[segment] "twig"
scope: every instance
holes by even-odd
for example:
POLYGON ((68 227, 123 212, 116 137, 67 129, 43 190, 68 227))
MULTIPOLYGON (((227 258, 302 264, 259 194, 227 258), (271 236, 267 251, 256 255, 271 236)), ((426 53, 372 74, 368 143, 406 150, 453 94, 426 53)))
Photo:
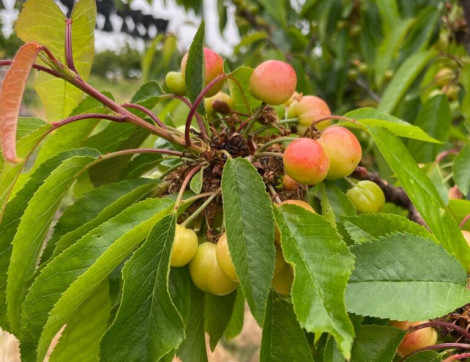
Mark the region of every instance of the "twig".
MULTIPOLYGON (((209 82, 201 92, 195 100, 189 112, 186 120, 185 137, 186 146, 191 146, 190 131, 190 127, 193 116, 197 113, 197 109, 207 93, 217 82, 221 81, 227 77, 225 74, 220 74, 209 82)), ((205 140, 208 140, 208 136, 206 128, 203 122, 202 124, 199 125, 201 129, 200 130, 202 135, 205 140)))
POLYGON ((184 192, 189 182, 194 175, 195 174, 200 170, 203 165, 204 164, 199 164, 189 171, 184 180, 181 187, 176 200, 174 210, 176 211, 178 208, 181 202, 183 195, 184 192))
POLYGON ((66 19, 65 38, 65 55, 67 66, 79 76, 76 68, 74 63, 72 45, 72 26, 73 20, 71 19, 66 19))
POLYGON ((141 111, 147 115, 159 126, 166 129, 167 128, 166 126, 155 114, 145 107, 137 104, 130 103, 126 103, 122 105, 122 106, 126 108, 136 109, 141 111))
POLYGON ((386 200, 399 206, 403 207, 409 211, 409 219, 423 226, 428 227, 421 215, 413 204, 403 188, 399 187, 392 186, 385 180, 381 179, 379 175, 373 173, 369 173, 364 167, 357 167, 351 175, 351 177, 362 180, 367 180, 375 182, 382 190, 384 192, 386 200))
POLYGON ((91 113, 89 114, 82 114, 66 118, 66 119, 60 121, 54 122, 51 123, 52 127, 55 129, 59 128, 70 123, 72 123, 80 120, 89 119, 103 119, 112 121, 117 122, 125 122, 126 118, 123 116, 116 116, 104 114, 95 113, 91 113))

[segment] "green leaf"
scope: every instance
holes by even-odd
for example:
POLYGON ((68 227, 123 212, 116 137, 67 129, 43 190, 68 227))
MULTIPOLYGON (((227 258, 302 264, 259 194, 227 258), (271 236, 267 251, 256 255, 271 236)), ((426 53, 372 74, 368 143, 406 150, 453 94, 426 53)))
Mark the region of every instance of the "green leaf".
POLYGON ((199 194, 201 192, 203 184, 204 167, 202 167, 192 178, 190 182, 190 188, 195 194, 199 194))
POLYGON ((7 326, 5 290, 6 290, 7 272, 10 261, 12 247, 11 243, 14 237, 21 218, 30 200, 38 189, 55 169, 67 160, 81 155, 83 151, 81 148, 77 150, 67 151, 59 154, 45 162, 32 173, 26 183, 9 203, 6 208, 0 224, 0 325, 7 326))
POLYGON ((0 216, 6 207, 6 203, 10 193, 18 177, 21 172, 26 161, 24 160, 33 150, 46 132, 50 129, 50 126, 42 120, 35 118, 19 118, 17 128, 17 138, 16 150, 18 158, 23 161, 16 163, 3 162, 5 161, 0 153, 0 216))
POLYGON ((191 291, 190 287, 191 282, 188 268, 171 268, 169 280, 169 287, 171 298, 179 312, 185 325, 187 324, 189 318, 191 302, 190 295, 191 291))
POLYGON ((391 214, 363 214, 355 217, 343 217, 342 220, 346 229, 355 243, 362 243, 376 240, 380 237, 399 232, 403 232, 423 237, 437 242, 434 235, 433 235, 425 228, 417 223, 413 222, 402 216, 391 214))
POLYGON ((465 89, 465 95, 461 103, 461 108, 462 114, 467 122, 469 122, 470 120, 470 64, 465 64, 462 69, 461 74, 460 72, 459 82, 465 89))
POLYGON ((443 357, 442 354, 435 351, 421 351, 407 358, 407 362, 438 362, 443 361, 443 357))
POLYGON ((281 27, 285 27, 286 25, 286 18, 285 1, 287 0, 259 0, 259 3, 264 6, 265 9, 267 13, 277 21, 281 27))
POLYGON ((274 224, 271 201, 268 195, 262 178, 252 164, 246 159, 239 158, 228 160, 225 165, 222 177, 222 184, 223 208, 228 244, 237 275, 239 278, 241 287, 255 319, 261 325, 263 324, 266 304, 274 271, 275 258, 274 235, 274 224))
POLYGON ((465 146, 459 153, 456 157, 454 161, 453 168, 453 173, 455 182, 461 192, 465 195, 469 192, 470 186, 470 170, 468 166, 470 163, 470 146, 465 146))
POLYGON ((398 328, 378 325, 363 325, 357 330, 357 335, 352 348, 351 361, 356 362, 392 362, 399 344, 405 335, 405 331, 398 328))
POLYGON ((210 346, 212 351, 214 350, 218 342, 222 336, 230 321, 236 298, 236 292, 233 292, 225 296, 216 296, 209 293, 205 293, 204 310, 204 319, 205 331, 209 334, 210 340, 210 346))
POLYGON ((243 293, 240 288, 237 288, 236 293, 236 297, 231 317, 229 322, 225 330, 224 334, 226 339, 230 340, 230 339, 234 338, 240 334, 243 328, 244 320, 245 303, 245 299, 243 293))
MULTIPOLYGON (((56 130, 46 138, 39 151, 36 161, 36 165, 40 164, 58 153, 78 147, 81 147, 85 145, 87 140, 100 121, 97 119, 86 119, 78 122, 74 122, 56 130)), ((81 101, 76 108, 72 111, 71 116, 80 114, 91 113, 108 113, 107 109, 96 99, 89 96, 81 101)), ((108 93, 103 93, 108 97, 112 99, 112 95, 108 93)))
POLYGON ((86 301, 75 311, 73 316, 68 322, 59 340, 58 345, 54 347, 53 351, 50 357, 50 362, 59 362, 63 361, 74 362, 80 362, 87 361, 99 362, 99 354, 100 340, 107 328, 107 324, 110 317, 112 307, 109 292, 109 282, 106 280, 100 284, 86 301))
POLYGON ((48 263, 33 283, 26 298, 23 308, 21 336, 22 346, 22 356, 31 358, 37 354, 37 359, 42 360, 53 337, 62 326, 72 317, 75 310, 87 299, 94 289, 98 285, 136 248, 147 235, 153 225, 167 215, 170 209, 171 201, 164 199, 147 199, 128 208, 120 214, 92 230, 73 245, 48 263))
POLYGON ((170 269, 170 256, 174 238, 176 221, 174 215, 170 215, 158 222, 153 228, 144 244, 134 253, 123 269, 123 294, 121 304, 116 317, 113 323, 104 336, 101 343, 101 357, 103 361, 157 361, 178 346, 184 337, 184 325, 181 317, 171 298, 168 285, 170 269))
POLYGON ((398 50, 402 45, 404 39, 409 32, 409 28, 413 25, 415 19, 405 19, 407 20, 396 19, 392 27, 385 34, 385 36, 377 51, 375 58, 374 71, 376 85, 380 88, 382 85, 385 71, 391 67, 392 61, 398 50))
POLYGON ((177 353, 178 357, 184 362, 207 362, 207 356, 204 329, 204 293, 199 290, 191 283, 191 300, 190 313, 186 327, 185 333, 186 337, 178 348, 177 353))
POLYGON ((137 155, 128 163, 124 169, 121 174, 121 178, 130 179, 136 178, 141 176, 148 172, 157 166, 163 159, 162 154, 148 153, 143 153, 137 155))
MULTIPOLYGON (((165 93, 161 88, 158 82, 154 81, 149 81, 141 86, 137 91, 131 100, 131 103, 136 103, 150 109, 154 108, 160 99, 165 93)), ((137 111, 143 116, 145 116, 143 112, 137 111)))
MULTIPOLYGON (((187 94, 189 99, 193 104, 203 89, 205 84, 204 42, 205 30, 205 22, 202 21, 197 31, 189 49, 185 72, 185 78, 187 94)), ((202 107, 204 102, 200 102, 202 107)))
POLYGON ((421 320, 435 318, 449 313, 457 308, 470 302, 470 291, 466 289, 466 273, 459 263, 440 246, 429 240, 415 235, 396 233, 381 238, 373 242, 358 244, 351 246, 351 251, 356 255, 356 265, 350 279, 346 294, 346 303, 349 311, 356 314, 394 320, 421 320))
POLYGON ((149 78, 149 75, 154 58, 155 57, 158 45, 166 38, 163 34, 158 34, 147 47, 147 48, 141 60, 141 66, 142 72, 141 79, 146 82, 149 78))
POLYGON ((282 299, 275 293, 271 292, 268 301, 266 313, 266 319, 263 328, 260 358, 261 362, 275 361, 284 362, 282 361, 303 362, 313 361, 309 345, 305 336, 304 332, 300 326, 293 309, 290 303, 282 299))
POLYGON ((238 54, 242 48, 250 45, 254 43, 262 40, 266 40, 268 38, 268 34, 264 31, 256 31, 254 32, 249 34, 243 37, 240 41, 234 48, 233 52, 235 53, 233 54, 238 54))
POLYGON ((420 128, 391 115, 372 108, 361 108, 347 113, 345 116, 355 119, 360 123, 368 127, 381 127, 386 129, 397 136, 433 143, 441 143, 441 142, 431 137, 420 128))
POLYGON ((322 217, 294 205, 284 205, 275 209, 276 220, 281 233, 282 248, 286 261, 294 267, 294 280, 292 290, 292 299, 298 320, 303 328, 312 333, 329 333, 333 335, 343 355, 349 359, 354 333, 352 324, 348 317, 344 300, 346 286, 354 264, 353 256, 349 251, 340 236, 331 224, 322 217))
POLYGON ((233 71, 230 78, 228 78, 228 84, 230 92, 231 97, 233 101, 233 105, 232 109, 240 112, 251 113, 253 109, 257 108, 262 102, 253 97, 250 93, 245 90, 249 90, 249 82, 253 69, 245 66, 243 66, 233 71))
POLYGON ((378 108, 379 111, 388 113, 392 113, 403 98, 407 91, 423 69, 436 54, 432 51, 422 51, 414 54, 407 59, 399 68, 384 93, 378 108))
POLYGON ((321 200, 322 206, 322 213, 325 217, 325 209, 330 211, 328 212, 333 213, 333 220, 338 219, 342 216, 355 216, 357 213, 355 208, 346 196, 344 192, 332 182, 323 182, 324 188, 324 193, 321 200))
POLYGON ((370 132, 380 151, 395 174, 414 205, 418 210, 426 222, 430 229, 447 251, 456 257, 462 264, 466 270, 470 270, 470 249, 449 210, 445 206, 433 184, 423 173, 405 147, 401 141, 385 130, 379 128, 371 127, 370 132))
MULTIPOLYGON (((448 206, 450 210, 456 221, 460 224, 466 216, 470 214, 470 202, 469 200, 459 199, 450 199, 449 202, 448 206)), ((463 226, 462 229, 469 230, 470 232, 470 222, 466 222, 463 226)))
MULTIPOLYGON (((65 46, 63 39, 65 39, 65 16, 58 6, 51 0, 30 0, 25 3, 15 27, 16 32, 21 39, 26 42, 37 42, 48 47, 55 56, 64 63, 65 46)), ((96 2, 92 0, 80 0, 75 4, 71 17, 73 21, 72 26, 72 44, 74 61, 76 68, 82 79, 86 81, 89 77, 94 55, 94 29, 96 21, 96 2)), ((47 73, 39 72, 34 84, 44 106, 49 121, 55 121, 67 117, 81 100, 83 94, 81 90, 61 79, 53 78, 47 73)))
POLYGON ((13 331, 18 331, 21 311, 21 306, 25 292, 29 284, 29 280, 35 271, 44 238, 63 197, 80 172, 101 155, 97 152, 89 149, 81 149, 76 156, 65 161, 52 172, 31 198, 18 226, 16 234, 12 242, 12 252, 9 265, 6 291, 8 320, 13 331))
MULTIPOLYGON (((89 147, 94 147, 102 152, 106 152, 138 148, 149 135, 148 131, 130 124, 112 123, 102 132, 90 138, 87 143, 89 147), (107 137, 109 137, 109 143, 105 142, 107 137)), ((94 185, 101 185, 117 181, 133 155, 129 154, 123 156, 110 158, 91 168, 89 171, 90 178, 94 185)))
MULTIPOLYGON (((442 95, 437 95, 426 102, 420 110, 417 117, 415 124, 437 140, 441 142, 447 141, 451 125, 451 120, 452 118, 450 106, 446 96, 442 95)), ((418 162, 430 162, 434 160, 442 146, 438 144, 431 144, 412 140, 408 142, 408 148, 410 152, 418 162)))
POLYGON ((142 179, 136 179, 129 181, 123 181, 101 187, 93 190, 87 194, 65 210, 55 226, 53 235, 47 243, 41 258, 43 262, 48 260, 52 255, 56 256, 94 228, 103 223, 122 211, 129 206, 138 201, 153 189, 160 182, 156 180, 142 179))

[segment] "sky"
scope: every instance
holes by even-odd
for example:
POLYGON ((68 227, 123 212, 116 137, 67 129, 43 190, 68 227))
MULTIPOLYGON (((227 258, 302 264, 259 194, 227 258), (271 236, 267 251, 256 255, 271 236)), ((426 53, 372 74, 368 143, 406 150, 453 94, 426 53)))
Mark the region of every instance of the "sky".
MULTIPOLYGON (((201 21, 201 17, 196 15, 192 12, 187 13, 172 0, 154 0, 150 6, 146 0, 133 0, 131 8, 141 10, 146 14, 150 14, 157 17, 169 20, 168 31, 175 34, 179 40, 179 46, 181 51, 187 50, 201 21)), ((235 23, 233 14, 235 10, 233 6, 229 9, 228 25, 221 35, 218 25, 217 0, 204 0, 204 12, 203 16, 206 24, 206 44, 219 53, 226 56, 230 55, 233 48, 241 40, 235 23)), ((127 43, 143 52, 145 45, 143 40, 132 38, 128 34, 111 33, 96 31, 95 36, 95 46, 97 51, 101 51, 109 49, 113 50, 117 50, 127 43)), ((14 21, 17 16, 17 12, 14 8, 15 0, 3 0, 6 10, 0 11, 0 15, 4 26, 3 30, 5 35, 9 35, 12 31, 14 21)), ((115 16, 111 18, 114 29, 121 29, 122 20, 119 17, 115 16)), ((99 23, 105 20, 100 16, 97 20, 99 23)))

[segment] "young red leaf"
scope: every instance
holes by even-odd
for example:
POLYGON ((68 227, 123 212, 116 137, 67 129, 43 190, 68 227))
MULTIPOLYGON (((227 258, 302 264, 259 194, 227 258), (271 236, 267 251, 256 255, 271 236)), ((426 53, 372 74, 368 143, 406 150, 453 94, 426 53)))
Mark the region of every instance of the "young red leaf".
POLYGON ((42 48, 40 44, 32 42, 22 46, 17 53, 11 66, 5 76, 0 93, 0 131, 2 148, 3 154, 6 160, 13 163, 19 162, 16 153, 16 134, 19 109, 27 80, 31 69, 38 54, 42 48))

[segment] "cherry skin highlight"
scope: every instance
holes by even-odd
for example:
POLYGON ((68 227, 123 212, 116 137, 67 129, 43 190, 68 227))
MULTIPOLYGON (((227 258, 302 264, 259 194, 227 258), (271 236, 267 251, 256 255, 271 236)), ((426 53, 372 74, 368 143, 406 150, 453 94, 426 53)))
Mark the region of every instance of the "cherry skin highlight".
MULTIPOLYGON (((224 65, 223 58, 212 50, 208 48, 204 48, 205 75, 205 85, 206 85, 215 78, 219 75, 224 73, 224 65)), ((214 85, 206 94, 206 97, 210 97, 214 95, 219 92, 223 85, 223 79, 214 85)), ((188 57, 188 52, 182 57, 181 67, 181 71, 184 77, 185 75, 186 65, 188 57)))
MULTIPOLYGON (((316 121, 322 118, 331 116, 331 112, 326 102, 317 96, 309 95, 297 97, 290 105, 288 109, 288 118, 299 118, 298 131, 298 135, 303 135, 307 129, 309 127, 316 121)), ((321 130, 326 128, 331 124, 331 120, 327 120, 316 124, 317 129, 321 130)))
POLYGON ((283 157, 284 168, 286 173, 297 182, 308 185, 314 185, 322 181, 326 178, 330 166, 330 162, 326 153, 320 144, 315 140, 307 138, 300 138, 290 143, 285 149, 283 157))
POLYGON ((216 255, 218 264, 220 268, 228 278, 234 281, 238 281, 238 277, 236 273, 235 268, 231 256, 228 245, 226 233, 223 233, 220 237, 216 245, 216 255))
POLYGON ((194 256, 198 247, 198 240, 197 235, 192 229, 188 229, 181 225, 177 224, 175 231, 175 235, 170 258, 170 265, 173 267, 180 267, 186 265, 194 256))
POLYGON ((284 62, 276 60, 269 60, 262 63, 255 68, 250 78, 250 93, 256 98, 268 104, 275 105, 279 105, 288 101, 292 96, 294 94, 297 83, 297 79, 295 71, 292 66, 284 62))
MULTIPOLYGON (((437 333, 435 329, 431 327, 421 329, 407 333, 400 344, 398 348, 397 353, 399 356, 404 357, 414 352, 419 349, 430 346, 435 344, 437 340, 437 333)), ((412 327, 428 322, 428 320, 424 321, 413 322, 403 321, 392 321, 389 323, 390 325, 404 330, 408 330, 412 327)))
POLYGON ((330 161, 330 166, 327 177, 328 180, 336 180, 350 175, 358 165, 362 157, 362 151, 361 146, 354 134, 344 127, 334 126, 323 131, 321 137, 318 141, 327 154, 330 161))
POLYGON ((216 252, 216 244, 209 242, 204 242, 198 246, 196 254, 189 264, 190 275, 193 282, 197 288, 203 291, 209 292, 212 294, 221 296, 231 293, 236 288, 238 284, 227 277, 221 269, 217 261, 216 252))

